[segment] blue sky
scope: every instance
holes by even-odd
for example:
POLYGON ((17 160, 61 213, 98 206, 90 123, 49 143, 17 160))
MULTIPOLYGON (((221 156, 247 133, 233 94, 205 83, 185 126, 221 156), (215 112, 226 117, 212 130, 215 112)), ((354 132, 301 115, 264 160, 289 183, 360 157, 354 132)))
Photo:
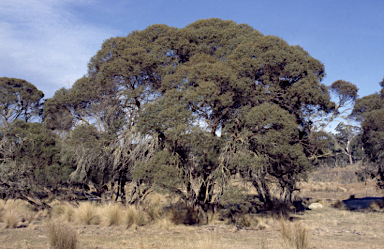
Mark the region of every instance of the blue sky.
POLYGON ((150 25, 160 23, 181 28, 199 19, 215 17, 240 23, 247 23, 264 34, 279 36, 292 45, 300 45, 314 57, 324 63, 327 75, 323 83, 329 85, 340 78, 358 85, 360 96, 368 95, 380 90, 379 82, 384 78, 384 1, 380 0, 357 1, 353 0, 316 0, 295 0, 291 1, 275 0, 264 1, 254 0, 233 1, 221 0, 125 0, 0 0, 0 77, 11 77, 24 79, 35 85, 44 92, 47 98, 52 97, 55 91, 62 87, 69 87, 79 78, 87 73, 87 63, 100 47, 103 41, 111 37, 125 36, 134 30, 142 30, 150 25))

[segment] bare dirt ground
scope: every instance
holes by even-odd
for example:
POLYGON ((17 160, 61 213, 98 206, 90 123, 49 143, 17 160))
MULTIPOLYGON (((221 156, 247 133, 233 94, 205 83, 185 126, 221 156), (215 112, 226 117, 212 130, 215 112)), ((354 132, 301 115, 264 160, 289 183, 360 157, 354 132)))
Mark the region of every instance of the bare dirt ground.
MULTIPOLYGON (((350 174, 355 168, 348 168, 343 170, 335 169, 329 169, 325 172, 317 171, 312 174, 307 183, 302 183, 303 191, 299 194, 305 197, 311 197, 313 202, 319 202, 324 204, 324 208, 315 210, 308 210, 303 213, 291 214, 292 224, 301 224, 306 228, 309 244, 308 248, 384 248, 384 214, 382 209, 374 211, 370 210, 351 211, 333 208, 332 204, 338 200, 348 199, 352 194, 357 198, 369 196, 383 196, 383 193, 377 190, 374 182, 357 182, 350 174)), ((247 228, 231 225, 224 221, 215 220, 208 225, 198 225, 190 226, 169 224, 165 226, 158 223, 154 223, 144 226, 127 229, 123 226, 80 225, 70 224, 78 236, 79 248, 112 248, 116 249, 123 248, 234 248, 238 249, 247 248, 295 248, 286 244, 282 238, 282 219, 255 215, 262 226, 247 228)), ((32 221, 28 227, 12 229, 4 227, 4 223, 0 223, 0 248, 49 248, 45 228, 46 219, 32 221)))

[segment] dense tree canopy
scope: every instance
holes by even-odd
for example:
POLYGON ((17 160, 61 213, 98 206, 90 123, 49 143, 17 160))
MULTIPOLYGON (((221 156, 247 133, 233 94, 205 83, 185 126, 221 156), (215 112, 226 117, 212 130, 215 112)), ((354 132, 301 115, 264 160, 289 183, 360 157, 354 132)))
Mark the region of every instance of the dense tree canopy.
MULTIPOLYGON (((367 159, 376 166, 377 172, 373 175, 378 177, 379 182, 378 183, 381 188, 384 188, 384 119, 384 100, 383 89, 380 93, 376 93, 362 98, 357 100, 351 115, 353 117, 358 121, 361 121, 361 125, 363 133, 361 137, 367 159)), ((384 88, 384 80, 379 84, 384 88)))
MULTIPOLYGON (((188 203, 206 208, 214 201, 213 190, 216 182, 224 183, 232 174, 241 173, 244 179, 252 182, 266 202, 271 202, 270 183, 278 184, 281 188, 281 197, 288 201, 296 187, 296 181, 304 176, 309 167, 307 139, 311 122, 306 116, 322 111, 328 114, 333 107, 328 90, 321 82, 325 74, 324 65, 298 46, 291 46, 279 37, 264 36, 248 25, 217 19, 198 20, 181 30, 163 25, 153 25, 142 31, 134 31, 126 37, 117 37, 106 40, 96 55, 90 59, 88 75, 76 82, 71 89, 61 89, 45 104, 44 115, 45 121, 54 130, 67 132, 76 127, 72 132, 72 140, 81 145, 81 136, 73 136, 78 129, 83 129, 82 133, 94 129, 95 141, 76 150, 77 170, 72 174, 74 179, 89 181, 95 169, 101 172, 120 172, 106 180, 125 178, 137 181, 138 186, 142 183, 181 195, 188 203)), ((340 95, 348 95, 343 87, 336 88, 340 95)))
MULTIPOLYGON (((135 31, 124 37, 116 37, 106 40, 99 51, 90 60, 87 74, 76 81, 72 87, 59 89, 53 97, 45 101, 42 115, 43 123, 29 123, 32 116, 40 113, 42 93, 22 80, 16 88, 16 81, 4 81, 4 92, 2 117, 4 126, 13 124, 17 120, 22 119, 24 123, 19 123, 9 139, 14 145, 10 147, 9 162, 17 162, 16 158, 23 158, 22 163, 37 169, 33 177, 51 188, 63 183, 91 184, 99 195, 117 185, 117 196, 132 203, 137 202, 153 189, 178 195, 189 208, 196 207, 205 211, 214 204, 218 204, 232 176, 238 176, 252 184, 267 207, 271 208, 273 197, 271 189, 277 189, 281 200, 290 202, 298 180, 304 179, 317 153, 326 155, 329 139, 325 139, 324 127, 342 113, 339 109, 354 102, 357 97, 357 87, 351 83, 340 80, 327 87, 321 83, 325 75, 324 65, 299 46, 292 46, 279 37, 265 36, 248 25, 214 18, 197 21, 181 29, 160 25, 153 25, 141 31, 135 31), (126 196, 124 185, 128 182, 134 183, 131 194, 126 196), (331 93, 339 99, 337 103, 330 101, 331 93), (39 142, 31 146, 28 141, 32 138, 39 142)), ((358 110, 355 115, 363 115, 358 110)))
POLYGON ((12 124, 18 120, 23 120, 27 122, 34 116, 39 116, 41 111, 42 103, 43 93, 30 83, 24 80, 12 78, 1 77, 0 80, 0 112, 1 126, 3 129, 8 129, 12 124))

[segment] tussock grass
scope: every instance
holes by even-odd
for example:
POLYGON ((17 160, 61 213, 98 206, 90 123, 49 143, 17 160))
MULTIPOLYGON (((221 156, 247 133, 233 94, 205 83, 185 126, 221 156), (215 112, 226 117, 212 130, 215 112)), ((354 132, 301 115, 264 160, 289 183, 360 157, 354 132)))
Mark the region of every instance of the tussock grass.
POLYGON ((107 205, 102 207, 100 211, 101 216, 104 224, 107 226, 115 226, 120 225, 121 221, 122 223, 123 212, 123 208, 121 204, 115 203, 111 203, 107 205))
POLYGON ((19 212, 15 209, 5 209, 5 211, 3 211, 3 219, 2 217, 4 224, 5 222, 5 228, 17 228, 18 224, 21 220, 21 218, 19 212))
POLYGON ((150 219, 150 220, 154 221, 162 219, 164 215, 164 212, 162 207, 160 204, 160 199, 159 197, 154 200, 154 201, 147 204, 145 210, 147 212, 150 219))
POLYGON ((304 249, 309 248, 309 243, 308 232, 304 226, 301 223, 297 222, 291 223, 285 219, 281 219, 280 223, 281 225, 281 233, 282 243, 283 247, 289 249, 287 248, 304 249))
POLYGON ((157 223, 158 227, 164 230, 170 230, 174 225, 172 221, 167 217, 157 220, 156 225, 157 223))
POLYGON ((0 215, 1 213, 5 208, 5 201, 1 199, 0 200, 0 215))
POLYGON ((51 214, 52 218, 62 218, 67 221, 70 222, 71 222, 74 220, 75 212, 74 208, 70 206, 64 204, 60 204, 58 205, 54 205, 52 208, 51 214))
POLYGON ((76 249, 77 247, 77 235, 76 233, 69 225, 62 221, 57 221, 53 222, 49 222, 46 226, 46 232, 50 248, 61 249, 76 249))
POLYGON ((134 206, 132 205, 127 207, 125 213, 124 222, 126 226, 126 228, 130 228, 133 225, 138 226, 142 226, 146 225, 147 221, 147 219, 146 215, 144 211, 140 209, 138 209, 134 206))
POLYGON ((2 201, 0 205, 0 219, 5 223, 5 227, 8 228, 16 228, 20 226, 26 226, 33 220, 35 216, 35 211, 34 213, 33 208, 28 202, 21 200, 9 200, 6 202, 2 201))
POLYGON ((86 225, 97 225, 101 223, 101 217, 99 213, 99 206, 95 204, 87 202, 81 202, 79 206, 75 211, 75 216, 78 223, 86 225))

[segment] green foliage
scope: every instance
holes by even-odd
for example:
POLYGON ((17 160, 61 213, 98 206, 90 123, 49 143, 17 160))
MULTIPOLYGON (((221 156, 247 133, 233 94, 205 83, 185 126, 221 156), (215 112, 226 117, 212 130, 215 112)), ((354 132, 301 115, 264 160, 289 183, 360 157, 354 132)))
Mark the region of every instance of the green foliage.
POLYGON ((351 114, 350 116, 356 120, 359 121, 363 121, 366 115, 372 111, 380 109, 384 106, 384 100, 380 94, 376 93, 357 99, 351 114))
POLYGON ((69 174, 74 170, 71 160, 61 155, 61 143, 59 137, 45 128, 44 124, 40 123, 28 123, 19 121, 14 124, 6 135, 6 142, 8 146, 14 148, 8 153, 3 155, 3 165, 0 170, 0 185, 3 192, 12 197, 17 193, 21 191, 26 192, 37 193, 41 192, 43 188, 50 188, 56 190, 69 179, 69 174))
POLYGON ((376 165, 377 165, 379 181, 379 186, 384 187, 384 149, 383 151, 384 145, 384 126, 383 128, 384 120, 384 108, 379 110, 375 110, 368 113, 362 124, 363 131, 362 140, 364 146, 365 152, 369 160, 376 165))
POLYGON ((23 120, 27 123, 32 117, 41 115, 42 99, 45 95, 40 91, 32 84, 24 80, 12 78, 0 77, 0 107, 1 129, 8 129, 10 125, 11 125, 18 120, 23 120))
MULTIPOLYGON (((188 208, 199 206, 205 210, 214 202, 213 195, 216 184, 218 201, 230 177, 238 172, 255 186, 266 202, 271 200, 270 185, 274 182, 279 184, 281 198, 290 201, 291 193, 296 190, 296 181, 305 176, 310 164, 306 156, 310 154, 308 133, 312 122, 307 116, 321 112, 328 114, 335 104, 330 101, 329 89, 320 82, 325 76, 324 65, 298 46, 290 46, 283 39, 273 36, 264 36, 248 25, 212 18, 195 22, 181 29, 160 25, 153 25, 141 31, 135 31, 124 37, 117 37, 106 40, 96 55, 91 58, 86 76, 76 81, 72 88, 58 90, 52 99, 47 100, 44 109, 44 120, 49 128, 60 134, 65 140, 67 153, 71 155, 77 167, 70 179, 83 183, 92 182, 100 192, 103 185, 109 182, 116 182, 123 195, 125 181, 136 181, 136 187, 133 191, 143 197, 140 187, 147 189, 153 186, 180 196, 188 208)), ((339 95, 354 99, 354 89, 352 85, 341 81, 334 84, 333 89, 339 95)))
MULTIPOLYGON (((126 128, 134 126, 135 131, 156 139, 158 143, 150 158, 135 161, 133 169, 134 177, 181 195, 187 200, 204 206, 210 204, 214 182, 224 183, 232 173, 243 171, 243 176, 254 183, 266 198, 271 199, 266 176, 277 179, 281 186, 284 198, 289 199, 298 179, 305 176, 305 172, 309 167, 303 140, 306 127, 305 114, 320 111, 329 111, 332 105, 327 88, 320 83, 325 74, 323 65, 298 46, 290 46, 282 39, 272 36, 263 36, 249 26, 219 19, 198 20, 182 29, 171 28, 164 25, 153 25, 142 31, 136 31, 125 37, 112 38, 103 43, 102 49, 90 60, 87 85, 90 90, 81 91, 82 78, 70 91, 78 93, 87 105, 73 108, 72 112, 84 117, 82 110, 95 110, 102 106, 118 106, 125 117, 126 128), (109 98, 101 100, 101 93, 109 98)), ((97 127, 100 135, 108 130, 97 127)), ((345 94, 344 88, 338 87, 340 94, 345 94)))
MULTIPOLYGON (((358 121, 362 121, 361 125, 362 129, 361 141, 362 141, 364 147, 364 151, 368 160, 376 166, 377 172, 374 176, 379 180, 378 185, 382 188, 384 188, 384 127, 384 100, 383 95, 376 93, 357 100, 353 111, 351 115, 353 117, 358 121)), ((384 86, 383 82, 379 82, 382 87, 384 86)))

